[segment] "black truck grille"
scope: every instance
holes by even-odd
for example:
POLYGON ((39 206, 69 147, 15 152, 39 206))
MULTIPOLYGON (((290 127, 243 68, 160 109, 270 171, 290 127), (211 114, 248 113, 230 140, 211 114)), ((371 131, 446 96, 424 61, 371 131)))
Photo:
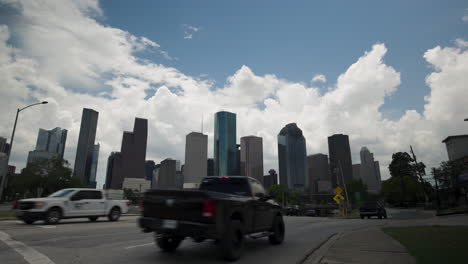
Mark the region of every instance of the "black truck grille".
POLYGON ((19 205, 19 209, 22 210, 26 210, 33 209, 34 207, 34 202, 20 202, 19 205))

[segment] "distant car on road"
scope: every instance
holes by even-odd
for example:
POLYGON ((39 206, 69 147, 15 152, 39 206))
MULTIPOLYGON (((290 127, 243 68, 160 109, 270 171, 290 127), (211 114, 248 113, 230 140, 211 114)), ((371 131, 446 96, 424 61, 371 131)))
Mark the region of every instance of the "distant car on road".
POLYGON ((306 216, 317 216, 317 211, 314 209, 307 209, 304 214, 306 216))
POLYGON ((285 233, 285 229, 280 206, 265 191, 262 185, 255 179, 243 176, 222 176, 220 177, 205 177, 202 181, 199 190, 164 190, 156 189, 147 191, 144 196, 142 216, 139 220, 139 225, 144 232, 154 232, 156 245, 164 251, 174 251, 186 237, 191 237, 196 242, 201 242, 207 239, 213 239, 220 245, 221 253, 226 260, 237 260, 243 252, 245 236, 255 239, 263 237, 268 237, 271 244, 282 244, 285 233))
POLYGON ((288 216, 298 216, 302 215, 302 212, 299 206, 300 205, 294 205, 290 206, 287 206, 285 209, 285 214, 288 216))
POLYGON ((371 218, 372 216, 376 216, 380 219, 385 218, 387 218, 387 213, 383 205, 380 203, 376 201, 366 201, 360 208, 360 215, 361 219, 364 219, 364 217, 371 218))
POLYGON ((127 213, 129 204, 129 200, 111 200, 107 199, 104 190, 78 188, 74 189, 63 189, 52 194, 44 198, 35 198, 19 200, 15 206, 16 216, 27 224, 32 224, 36 221, 43 220, 48 224, 57 224, 61 219, 68 218, 89 218, 90 221, 95 221, 100 217, 107 217, 111 221, 117 221, 122 213, 127 213))

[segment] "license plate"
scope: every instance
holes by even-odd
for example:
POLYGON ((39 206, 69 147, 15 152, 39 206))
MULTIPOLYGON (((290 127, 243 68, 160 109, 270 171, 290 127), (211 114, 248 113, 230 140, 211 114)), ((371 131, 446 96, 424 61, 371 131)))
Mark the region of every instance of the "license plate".
POLYGON ((179 223, 175 220, 163 220, 162 224, 162 228, 169 229, 176 229, 178 224, 179 223))

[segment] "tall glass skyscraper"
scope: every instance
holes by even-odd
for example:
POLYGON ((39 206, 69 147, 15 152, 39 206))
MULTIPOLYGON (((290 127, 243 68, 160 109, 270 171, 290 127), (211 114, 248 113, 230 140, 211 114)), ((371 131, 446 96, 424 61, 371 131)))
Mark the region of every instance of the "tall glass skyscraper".
POLYGON ((239 170, 239 164, 236 141, 236 114, 230 112, 222 111, 215 114, 214 139, 214 174, 217 176, 228 176, 235 175, 239 170))
POLYGON ((40 151, 46 151, 52 153, 56 153, 61 158, 63 158, 65 145, 67 136, 67 130, 58 127, 51 130, 39 129, 37 141, 35 150, 40 151))
POLYGON ((278 149, 279 171, 280 184, 285 185, 289 188, 297 191, 304 192, 308 186, 307 167, 306 142, 301 129, 297 127, 296 123, 290 123, 283 128, 278 135, 278 149))
POLYGON ((82 183, 87 185, 90 184, 93 159, 93 157, 95 150, 95 145, 94 143, 95 139, 99 113, 93 109, 83 108, 81 123, 74 167, 74 175, 80 179, 82 183))
POLYGON ((350 183, 353 178, 353 172, 351 154, 350 148, 349 139, 348 135, 336 134, 329 137, 328 138, 329 155, 330 163, 330 168, 332 176, 332 186, 334 187, 338 185, 342 187, 346 184, 350 183))

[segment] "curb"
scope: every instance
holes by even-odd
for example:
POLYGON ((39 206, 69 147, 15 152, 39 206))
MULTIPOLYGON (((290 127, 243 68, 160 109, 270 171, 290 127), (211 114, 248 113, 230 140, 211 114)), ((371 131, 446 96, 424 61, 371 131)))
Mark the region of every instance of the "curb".
POLYGON ((334 243, 342 236, 343 232, 339 232, 331 235, 323 242, 320 245, 313 249, 308 252, 298 263, 299 264, 318 264, 321 260, 325 254, 334 243))

